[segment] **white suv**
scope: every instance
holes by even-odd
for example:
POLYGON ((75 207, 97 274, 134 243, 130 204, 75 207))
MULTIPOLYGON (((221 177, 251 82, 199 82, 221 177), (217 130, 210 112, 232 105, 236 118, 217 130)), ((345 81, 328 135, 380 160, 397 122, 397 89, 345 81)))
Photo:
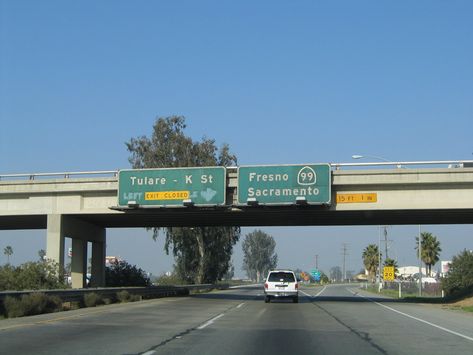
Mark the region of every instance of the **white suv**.
POLYGON ((269 272, 264 285, 265 303, 270 302, 271 298, 292 298, 294 303, 298 303, 298 284, 297 279, 293 271, 289 270, 271 270, 269 272))

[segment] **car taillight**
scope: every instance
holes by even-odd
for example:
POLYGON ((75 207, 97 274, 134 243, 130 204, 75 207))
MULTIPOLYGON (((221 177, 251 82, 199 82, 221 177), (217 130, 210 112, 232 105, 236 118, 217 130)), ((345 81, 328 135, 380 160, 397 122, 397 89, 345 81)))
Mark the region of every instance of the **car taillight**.
POLYGON ((295 289, 298 289, 298 283, 295 284, 295 289))
POLYGON ((264 286, 266 290, 267 288, 268 290, 268 284, 266 282, 264 286))

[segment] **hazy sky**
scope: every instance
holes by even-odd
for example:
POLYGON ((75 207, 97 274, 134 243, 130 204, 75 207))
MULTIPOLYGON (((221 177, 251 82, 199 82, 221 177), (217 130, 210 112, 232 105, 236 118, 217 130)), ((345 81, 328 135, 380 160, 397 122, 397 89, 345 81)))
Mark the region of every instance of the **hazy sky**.
MULTIPOLYGON (((215 138, 218 144, 228 143, 242 165, 350 162, 353 154, 377 155, 393 161, 472 159, 473 97, 473 5, 472 1, 265 1, 44 1, 0 0, 0 174, 19 173, 105 170, 129 168, 128 153, 124 143, 132 137, 150 134, 156 116, 183 115, 187 120, 187 134, 199 141, 203 136, 215 138)), ((361 227, 318 227, 262 228, 275 237, 281 266, 308 269, 314 266, 316 253, 323 270, 342 263, 342 243, 348 244, 347 269, 357 271, 362 268, 361 253, 366 244, 378 241, 378 226, 361 227)), ((114 229, 107 232, 107 254, 120 256, 156 275, 172 268, 172 258, 162 252, 162 240, 156 244, 143 229, 114 229)), ((38 249, 45 248, 45 231, 0 231, 0 251, 7 245, 14 247, 13 264, 36 258, 38 249)), ((473 225, 421 227, 438 236, 442 244, 442 259, 447 260, 464 248, 473 249, 473 225)), ((415 264, 414 237, 418 231, 418 226, 393 226, 388 229, 392 255, 398 258, 400 265, 415 264)), ((241 274, 241 242, 236 245, 234 259, 237 274, 241 274)), ((242 237, 254 229, 244 228, 242 237)))

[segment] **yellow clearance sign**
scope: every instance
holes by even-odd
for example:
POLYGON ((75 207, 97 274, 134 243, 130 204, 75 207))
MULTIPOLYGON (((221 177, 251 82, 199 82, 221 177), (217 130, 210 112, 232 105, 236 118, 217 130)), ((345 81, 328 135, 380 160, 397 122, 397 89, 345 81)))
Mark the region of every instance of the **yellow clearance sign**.
POLYGON ((377 202, 377 193, 362 193, 338 194, 337 192, 336 197, 336 202, 339 203, 373 203, 377 202))
POLYGON ((146 192, 145 195, 145 200, 151 201, 166 200, 182 200, 189 199, 190 197, 190 191, 161 191, 157 192, 146 192))
POLYGON ((383 277, 385 281, 392 281, 396 278, 395 277, 394 267, 390 266, 385 266, 383 270, 383 277))

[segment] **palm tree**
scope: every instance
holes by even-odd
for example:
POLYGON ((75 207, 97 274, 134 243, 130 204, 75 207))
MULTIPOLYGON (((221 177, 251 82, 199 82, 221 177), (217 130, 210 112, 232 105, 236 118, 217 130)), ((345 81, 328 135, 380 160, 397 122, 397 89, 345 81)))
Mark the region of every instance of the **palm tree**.
POLYGON ((376 244, 369 244, 364 250, 362 254, 363 262, 365 267, 368 272, 368 275, 371 280, 373 283, 376 276, 376 271, 379 265, 380 255, 378 247, 376 244))
POLYGON ((38 252, 39 259, 42 263, 43 262, 45 261, 46 251, 44 249, 40 249, 38 252))
POLYGON ((9 265, 10 261, 10 257, 13 253, 13 248, 10 246, 8 246, 4 248, 4 253, 7 257, 7 262, 9 265))
POLYGON ((397 273, 398 273, 398 266, 397 261, 391 258, 386 258, 383 264, 385 266, 390 267, 394 267, 394 272, 397 273))
MULTIPOLYGON (((426 269, 428 276, 431 276, 431 272, 432 266, 438 262, 440 258, 440 253, 442 250, 440 247, 440 243, 437 239, 432 233, 428 232, 421 232, 421 258, 425 265, 426 265, 426 269)), ((419 256, 418 247, 419 237, 416 237, 416 245, 415 249, 417 252, 418 258, 419 256)))

